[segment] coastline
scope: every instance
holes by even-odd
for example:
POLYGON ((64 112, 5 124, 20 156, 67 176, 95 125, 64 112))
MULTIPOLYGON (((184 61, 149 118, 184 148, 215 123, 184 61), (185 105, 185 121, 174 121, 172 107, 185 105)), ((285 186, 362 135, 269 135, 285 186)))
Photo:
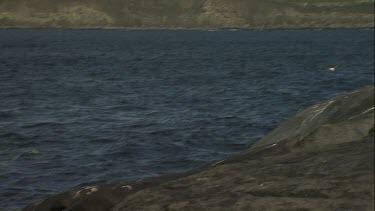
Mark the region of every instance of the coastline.
POLYGON ((114 0, 109 3, 101 0, 95 1, 80 1, 66 0, 54 2, 46 0, 6 0, 0 4, 0 28, 32 28, 77 29, 114 29, 137 30, 205 30, 231 29, 254 30, 322 28, 374 28, 374 0, 352 0, 348 1, 340 0, 316 1, 307 0, 299 1, 289 1, 285 0, 271 1, 255 0, 251 1, 237 0, 233 1, 223 0, 200 0, 180 1, 176 0, 168 1, 136 1, 114 0))
POLYGON ((274 27, 264 28, 260 27, 256 28, 213 28, 209 27, 205 28, 204 27, 200 28, 195 28, 173 27, 170 28, 166 27, 36 27, 20 26, 12 27, 0 26, 0 30, 101 30, 105 31, 106 30, 111 31, 109 30, 128 31, 291 31, 314 30, 318 30, 316 31, 323 30, 375 30, 375 26, 361 26, 355 27, 357 26, 337 27, 274 27))

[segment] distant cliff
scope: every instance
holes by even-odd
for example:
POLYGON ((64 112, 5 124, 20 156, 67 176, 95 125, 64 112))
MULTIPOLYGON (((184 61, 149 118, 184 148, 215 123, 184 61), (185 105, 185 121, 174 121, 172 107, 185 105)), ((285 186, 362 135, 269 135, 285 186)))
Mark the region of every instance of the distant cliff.
POLYGON ((363 28, 374 27, 374 0, 0 0, 0 28, 107 28, 152 29, 224 29, 230 28, 251 29, 296 28, 363 28))

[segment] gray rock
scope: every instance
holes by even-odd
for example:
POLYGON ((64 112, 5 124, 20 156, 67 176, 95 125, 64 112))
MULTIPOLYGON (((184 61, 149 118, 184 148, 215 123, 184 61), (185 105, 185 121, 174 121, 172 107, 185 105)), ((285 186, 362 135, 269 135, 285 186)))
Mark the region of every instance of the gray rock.
POLYGON ((299 146, 306 145, 309 147, 324 147, 330 144, 335 144, 359 140, 368 135, 374 128, 374 86, 368 86, 350 93, 312 106, 294 116, 281 125, 251 147, 254 148, 285 142, 291 146, 299 146))

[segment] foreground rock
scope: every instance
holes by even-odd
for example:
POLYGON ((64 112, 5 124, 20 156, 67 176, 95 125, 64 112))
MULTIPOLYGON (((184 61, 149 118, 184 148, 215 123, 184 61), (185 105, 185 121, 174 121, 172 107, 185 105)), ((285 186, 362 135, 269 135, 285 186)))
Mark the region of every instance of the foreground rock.
POLYGON ((135 210, 286 210, 374 210, 374 87, 370 86, 313 106, 298 114, 267 135, 248 150, 241 154, 213 164, 201 170, 183 175, 174 175, 126 184, 87 187, 53 196, 37 204, 29 206, 23 210, 48 211, 59 211, 112 210, 116 211, 135 210))

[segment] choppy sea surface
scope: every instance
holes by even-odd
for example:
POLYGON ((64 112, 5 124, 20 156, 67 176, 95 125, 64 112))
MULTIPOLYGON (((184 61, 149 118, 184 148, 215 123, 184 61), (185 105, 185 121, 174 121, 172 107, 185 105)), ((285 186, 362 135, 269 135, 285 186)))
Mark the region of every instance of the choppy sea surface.
POLYGON ((92 183, 109 183, 127 180, 133 180, 168 173, 187 171, 246 149, 264 135, 297 112, 310 105, 360 87, 374 83, 374 30, 310 30, 288 31, 122 31, 100 30, 0 30, 0 210, 17 209, 55 193, 92 183), (328 67, 335 67, 336 71, 329 71, 328 67))

